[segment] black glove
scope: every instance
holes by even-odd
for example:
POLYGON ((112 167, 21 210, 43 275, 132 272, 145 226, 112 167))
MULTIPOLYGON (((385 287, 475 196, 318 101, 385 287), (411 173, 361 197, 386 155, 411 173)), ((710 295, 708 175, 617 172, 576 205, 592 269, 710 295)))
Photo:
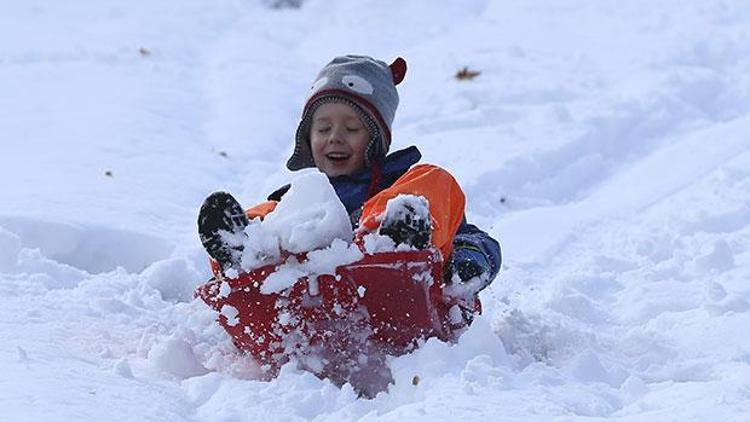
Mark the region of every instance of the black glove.
POLYGON ((198 231, 201 242, 210 256, 219 263, 223 271, 233 267, 239 268, 244 247, 242 243, 229 243, 222 233, 238 236, 241 240, 246 237, 244 230, 249 223, 247 216, 241 206, 233 196, 226 192, 218 191, 210 195, 204 202, 200 210, 198 220, 198 231))
MULTIPOLYGON (((460 246, 455 248, 452 254, 451 259, 446 269, 446 282, 451 284, 454 280, 454 276, 457 276, 460 282, 466 282, 475 278, 490 274, 491 267, 488 259, 485 254, 475 247, 470 245, 460 246)), ((488 284, 490 280, 484 280, 481 284, 480 290, 488 284)))
POLYGON ((421 210, 415 210, 415 204, 401 203, 399 208, 395 207, 388 211, 394 215, 386 214, 382 223, 379 229, 379 234, 390 237, 396 245, 403 243, 414 247, 418 249, 425 249, 429 246, 432 232, 432 224, 426 202, 416 204, 421 205, 425 208, 421 210), (426 217, 423 212, 427 213, 426 217))

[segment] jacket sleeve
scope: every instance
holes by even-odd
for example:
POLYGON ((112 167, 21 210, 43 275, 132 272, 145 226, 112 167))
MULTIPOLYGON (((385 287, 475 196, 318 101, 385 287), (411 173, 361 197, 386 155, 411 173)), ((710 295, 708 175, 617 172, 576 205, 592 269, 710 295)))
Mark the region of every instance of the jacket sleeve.
POLYGON ((469 224, 464 216, 460 226, 453 241, 454 250, 465 249, 469 249, 477 252, 484 256, 489 267, 487 269, 489 274, 485 287, 491 283, 497 275, 501 268, 502 262, 502 252, 499 242, 473 224, 469 224))

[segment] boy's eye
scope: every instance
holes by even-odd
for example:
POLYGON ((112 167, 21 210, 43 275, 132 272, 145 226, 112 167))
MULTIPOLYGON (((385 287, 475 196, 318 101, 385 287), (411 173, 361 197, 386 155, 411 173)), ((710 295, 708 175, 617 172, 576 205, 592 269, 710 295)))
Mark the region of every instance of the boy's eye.
POLYGON ((316 129, 316 131, 319 133, 325 133, 329 131, 330 129, 330 127, 321 127, 316 129))
POLYGON ((350 127, 346 129, 350 132, 357 132, 361 129, 358 127, 350 127))

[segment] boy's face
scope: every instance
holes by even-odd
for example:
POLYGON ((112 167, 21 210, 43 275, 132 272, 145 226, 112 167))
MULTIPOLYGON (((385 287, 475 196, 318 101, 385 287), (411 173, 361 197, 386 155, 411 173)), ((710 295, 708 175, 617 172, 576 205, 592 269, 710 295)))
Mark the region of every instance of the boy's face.
POLYGON ((370 139, 369 133, 356 112, 349 105, 338 103, 326 103, 317 108, 312 117, 310 140, 313 159, 317 168, 330 177, 351 174, 365 167, 365 151, 370 139))

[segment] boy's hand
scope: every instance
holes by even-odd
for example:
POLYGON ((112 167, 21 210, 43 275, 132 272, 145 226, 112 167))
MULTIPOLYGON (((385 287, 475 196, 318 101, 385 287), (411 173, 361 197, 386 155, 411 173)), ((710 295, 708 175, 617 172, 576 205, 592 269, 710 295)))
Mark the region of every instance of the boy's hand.
MULTIPOLYGON (((469 245, 458 247, 454 250, 449 263, 446 269, 446 282, 451 283, 454 279, 454 275, 458 277, 460 282, 467 282, 483 275, 489 274, 490 270, 490 264, 486 256, 479 249, 469 245)), ((485 287, 483 282, 481 288, 485 287)))

